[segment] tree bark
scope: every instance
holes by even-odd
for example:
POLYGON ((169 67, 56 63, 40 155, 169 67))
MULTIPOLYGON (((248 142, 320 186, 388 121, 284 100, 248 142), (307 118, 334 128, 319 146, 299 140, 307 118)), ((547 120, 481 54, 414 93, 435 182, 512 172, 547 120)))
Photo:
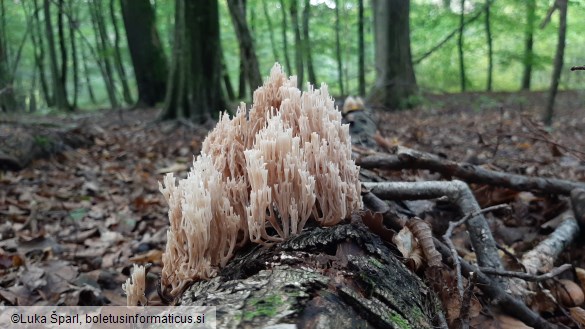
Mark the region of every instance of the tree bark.
POLYGON ((149 0, 121 0, 121 5, 123 20, 125 28, 130 55, 132 60, 138 92, 138 98, 136 106, 153 106, 160 102, 164 101, 167 86, 168 70, 168 65, 156 26, 154 10, 149 0))
POLYGON ((437 299, 431 289, 419 278, 398 261, 388 247, 362 224, 356 221, 355 223, 307 230, 283 243, 269 248, 257 247, 242 253, 230 262, 215 279, 195 283, 182 297, 181 304, 217 306, 217 312, 223 314, 218 319, 218 328, 262 328, 268 323, 295 324, 298 329, 311 328, 431 328, 438 325, 437 319, 442 313, 437 299))
POLYGON ((417 88, 412 61, 410 45, 409 10, 411 1, 399 0, 374 0, 373 5, 375 21, 376 57, 377 80, 368 97, 368 101, 373 105, 389 109, 409 108, 415 105, 416 101, 413 97, 417 94, 417 88))
POLYGON ((298 88, 302 90, 302 88, 304 81, 304 74, 303 51, 303 42, 301 36, 300 28, 298 18, 298 5, 297 0, 290 0, 290 9, 291 21, 295 37, 295 65, 296 69, 297 81, 298 88))
POLYGON ((464 52, 463 48, 464 44, 464 29, 465 23, 464 16, 465 0, 460 0, 460 6, 461 10, 460 17, 460 21, 458 37, 458 55, 459 61, 460 81, 461 91, 464 92, 466 91, 466 79, 464 59, 464 52))
POLYGON ((173 58, 164 109, 161 115, 161 119, 188 118, 194 122, 204 123, 209 120, 218 112, 225 109, 226 105, 222 92, 221 83, 221 62, 220 43, 219 10, 217 0, 200 0, 196 1, 184 0, 175 0, 175 31, 173 53, 173 58))
POLYGON ((258 59, 254 47, 253 39, 245 18, 244 0, 227 0, 230 14, 239 43, 241 57, 244 61, 245 73, 251 92, 262 85, 262 79, 260 73, 258 59))
POLYGON ((565 45, 566 38, 568 1, 566 0, 556 0, 554 5, 559 11, 560 18, 559 23, 558 40, 553 69, 550 86, 547 98, 547 102, 545 112, 543 116, 543 120, 546 125, 551 126, 554 112, 554 104, 559 84, 563 66, 565 45))
POLYGON ((67 97, 67 68, 68 60, 66 44, 64 26, 64 18, 65 14, 64 11, 65 9, 64 0, 59 0, 57 4, 58 6, 58 14, 57 16, 58 20, 57 24, 58 28, 58 33, 60 56, 61 59, 60 64, 61 64, 59 78, 59 82, 62 87, 65 100, 66 105, 67 103, 66 109, 70 111, 74 108, 70 106, 67 97))
POLYGON ((311 7, 310 0, 304 0, 304 6, 302 15, 303 37, 303 46, 307 69, 309 81, 310 84, 315 85, 318 83, 313 63, 312 53, 311 49, 312 49, 311 45, 309 29, 310 7, 311 7))
POLYGON ((533 40, 536 17, 535 13, 536 11, 536 0, 526 0, 526 23, 524 40, 525 42, 525 46, 523 62, 524 69, 523 70, 521 89, 524 90, 530 90, 533 62, 533 40))
POLYGON ((364 0, 358 0, 358 91, 359 95, 363 96, 366 94, 365 85, 365 53, 364 30, 364 0))
POLYGON ((338 76, 338 82, 340 90, 340 95, 345 95, 345 91, 343 81, 343 68, 341 55, 340 36, 340 32, 341 26, 340 28, 339 5, 339 0, 335 0, 335 36, 336 56, 338 76))
POLYGON ((488 53, 488 61, 487 80, 487 84, 486 91, 492 91, 493 69, 493 58, 492 37, 490 17, 491 5, 490 0, 486 0, 485 9, 485 24, 488 53))

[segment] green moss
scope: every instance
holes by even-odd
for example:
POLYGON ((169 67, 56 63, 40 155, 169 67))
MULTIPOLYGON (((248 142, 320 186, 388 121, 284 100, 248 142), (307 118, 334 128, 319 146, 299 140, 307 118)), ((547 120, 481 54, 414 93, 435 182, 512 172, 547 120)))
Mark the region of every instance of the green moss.
POLYGON ((38 136, 34 136, 34 140, 35 144, 44 149, 48 147, 50 143, 50 141, 48 137, 44 136, 36 135, 38 136))
POLYGON ((284 305, 284 301, 281 296, 275 295, 271 295, 261 299, 255 298, 251 298, 242 317, 246 320, 251 320, 257 317, 271 317, 275 315, 278 311, 280 306, 284 305))
POLYGON ((397 325, 399 328, 406 329, 410 329, 411 327, 408 321, 409 320, 404 319, 400 314, 396 313, 393 313, 389 315, 393 323, 397 325))

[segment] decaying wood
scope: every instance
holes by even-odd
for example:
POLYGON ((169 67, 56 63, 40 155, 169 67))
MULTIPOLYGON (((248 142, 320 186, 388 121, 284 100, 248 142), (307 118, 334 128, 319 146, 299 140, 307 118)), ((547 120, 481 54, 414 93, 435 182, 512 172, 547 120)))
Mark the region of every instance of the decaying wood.
POLYGON ((458 206, 463 214, 476 214, 467 221, 467 229, 470 235, 470 239, 477 256, 478 263, 482 266, 498 269, 503 269, 494 238, 477 202, 467 184, 461 181, 456 180, 452 181, 403 182, 361 183, 374 194, 382 199, 397 200, 433 199, 446 196, 452 202, 458 206))
POLYGON ((564 264, 560 266, 553 269, 549 272, 544 274, 539 275, 535 275, 522 272, 504 271, 500 271, 489 268, 480 268, 481 271, 487 274, 495 274, 501 276, 519 278, 526 281, 540 282, 544 281, 549 280, 573 268, 572 264, 564 264))
POLYGON ((395 170, 408 169, 424 169, 437 172, 447 178, 456 177, 470 183, 484 184, 524 191, 544 191, 548 193, 564 195, 569 195, 574 188, 581 188, 585 189, 585 184, 560 179, 532 177, 489 170, 481 167, 466 163, 460 163, 440 158, 434 155, 401 147, 397 147, 394 154, 378 154, 359 158, 355 161, 360 167, 371 169, 375 168, 395 170))
POLYGON ((257 328, 278 324, 295 324, 297 328, 429 328, 439 325, 437 316, 442 314, 438 301, 430 289, 418 277, 395 258, 387 245, 365 227, 358 219, 350 223, 327 228, 312 228, 280 244, 270 247, 256 247, 242 252, 225 267, 215 279, 195 283, 183 296, 180 304, 217 306, 218 328, 257 328))

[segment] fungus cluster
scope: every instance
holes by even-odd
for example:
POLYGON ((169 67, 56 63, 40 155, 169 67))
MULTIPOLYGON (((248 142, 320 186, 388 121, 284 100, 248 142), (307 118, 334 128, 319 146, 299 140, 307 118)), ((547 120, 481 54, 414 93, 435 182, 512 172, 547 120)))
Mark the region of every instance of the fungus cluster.
POLYGON ((169 206, 169 226, 166 250, 163 256, 162 287, 172 295, 179 294, 190 281, 211 278, 233 256, 235 248, 250 241, 260 244, 269 244, 281 241, 301 231, 307 222, 312 220, 322 226, 335 225, 361 207, 359 169, 351 158, 349 127, 341 124, 341 114, 335 107, 326 85, 302 92, 297 87, 296 77, 286 78, 279 64, 275 64, 267 81, 254 92, 251 110, 242 103, 233 118, 224 113, 216 126, 209 134, 203 143, 201 155, 197 157, 186 179, 177 181, 173 174, 167 174, 160 189, 169 206))

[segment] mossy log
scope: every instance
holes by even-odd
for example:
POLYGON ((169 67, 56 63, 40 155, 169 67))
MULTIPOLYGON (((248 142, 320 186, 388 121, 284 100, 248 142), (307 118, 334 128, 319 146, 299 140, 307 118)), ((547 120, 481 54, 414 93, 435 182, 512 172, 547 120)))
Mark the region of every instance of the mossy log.
POLYGON ((434 294, 417 275, 410 271, 393 255, 397 252, 370 231, 355 218, 353 222, 328 228, 311 228, 283 243, 268 247, 257 246, 243 251, 234 259, 213 280, 197 282, 186 291, 181 300, 181 305, 196 305, 217 306, 218 328, 410 328, 428 328, 437 326, 438 318, 442 311, 434 294))

